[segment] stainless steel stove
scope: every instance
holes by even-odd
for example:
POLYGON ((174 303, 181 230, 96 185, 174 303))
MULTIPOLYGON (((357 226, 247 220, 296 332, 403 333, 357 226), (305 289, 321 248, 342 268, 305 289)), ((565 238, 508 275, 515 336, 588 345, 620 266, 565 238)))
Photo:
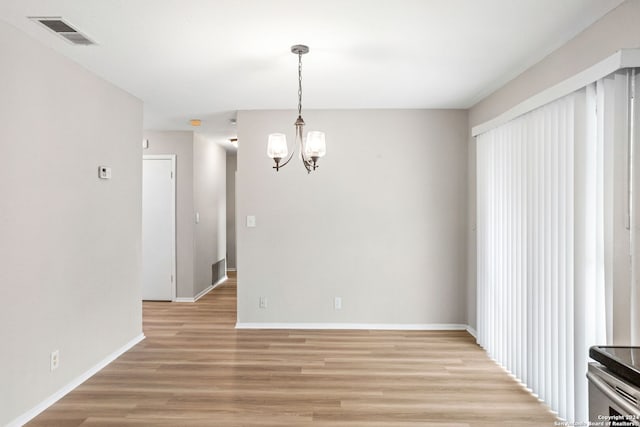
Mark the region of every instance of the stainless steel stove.
POLYGON ((640 347, 627 347, 595 346, 590 348, 589 355, 595 362, 589 363, 587 375, 589 382, 589 415, 591 425, 600 426, 640 426, 640 347))

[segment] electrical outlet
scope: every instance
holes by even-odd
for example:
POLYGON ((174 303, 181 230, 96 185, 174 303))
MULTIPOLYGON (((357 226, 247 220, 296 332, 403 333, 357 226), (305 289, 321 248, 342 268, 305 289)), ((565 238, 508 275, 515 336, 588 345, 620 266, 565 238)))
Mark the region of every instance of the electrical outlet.
POLYGON ((51 352, 50 357, 50 370, 52 371, 56 370, 59 366, 60 359, 59 354, 59 350, 55 350, 51 352))
POLYGON ((342 298, 340 297, 335 297, 334 300, 334 309, 337 310, 341 310, 342 308, 342 298))
POLYGON ((260 297, 259 300, 259 308, 266 309, 267 307, 267 298, 265 297, 260 297))
POLYGON ((99 178, 102 179, 111 179, 112 175, 111 168, 109 167, 103 166, 99 166, 99 178))

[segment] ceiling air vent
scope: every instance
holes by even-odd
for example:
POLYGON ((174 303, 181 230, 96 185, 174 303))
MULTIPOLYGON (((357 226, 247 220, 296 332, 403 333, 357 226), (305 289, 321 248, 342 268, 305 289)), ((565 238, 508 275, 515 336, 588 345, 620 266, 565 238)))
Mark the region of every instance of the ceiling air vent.
POLYGON ((92 45, 96 44, 86 36, 74 28, 60 17, 30 17, 28 18, 44 26, 74 45, 92 45))

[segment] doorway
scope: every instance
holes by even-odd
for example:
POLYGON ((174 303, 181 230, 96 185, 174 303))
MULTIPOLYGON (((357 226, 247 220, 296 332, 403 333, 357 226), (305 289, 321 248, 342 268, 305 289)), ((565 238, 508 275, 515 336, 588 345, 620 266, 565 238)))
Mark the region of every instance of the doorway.
POLYGON ((142 300, 175 301, 176 297, 176 235, 175 231, 176 217, 175 192, 175 173, 176 155, 144 155, 143 159, 142 218, 142 300))

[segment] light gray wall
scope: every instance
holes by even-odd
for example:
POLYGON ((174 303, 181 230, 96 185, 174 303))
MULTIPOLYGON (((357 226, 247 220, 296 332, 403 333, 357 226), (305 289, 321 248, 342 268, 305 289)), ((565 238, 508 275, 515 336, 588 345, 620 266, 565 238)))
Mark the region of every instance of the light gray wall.
POLYGON ((142 103, 138 100, 0 21, 0 150, 2 157, 0 172, 0 299, 2 306, 0 310, 0 425, 4 425, 29 410, 142 333, 141 304, 141 176, 142 103), (60 367, 50 373, 50 352, 56 349, 60 351, 60 367), (98 165, 112 167, 112 180, 98 180, 98 165))
POLYGON ((640 48, 640 29, 638 25, 640 18, 640 0, 627 0, 577 36, 498 90, 472 107, 469 112, 469 121, 471 127, 490 119, 539 92, 561 81, 574 75, 614 53, 621 48, 640 48))
MULTIPOLYGON (((477 277, 477 241, 476 196, 476 149, 475 138, 470 138, 467 163, 468 167, 467 184, 468 197, 467 212, 467 319, 466 323, 475 330, 477 326, 477 277)), ((469 127, 469 135, 472 134, 469 127)))
POLYGON ((227 223, 226 235, 227 239, 227 267, 231 269, 236 269, 236 224, 235 220, 236 212, 236 199, 235 176, 237 168, 237 158, 236 153, 227 152, 226 177, 226 193, 227 197, 226 202, 227 215, 226 213, 227 223))
POLYGON ((198 294, 212 284, 212 264, 224 258, 226 250, 226 152, 221 146, 196 133, 194 140, 194 211, 199 213, 199 223, 195 225, 195 250, 194 295, 198 294))
POLYGON ((152 131, 146 130, 143 137, 149 140, 149 148, 142 150, 142 155, 161 154, 176 154, 176 255, 177 297, 191 298, 195 295, 194 278, 195 252, 194 213, 194 133, 189 131, 152 131))
POLYGON ((266 154, 267 134, 281 130, 292 136, 295 111, 240 111, 238 118, 239 141, 237 182, 238 322, 317 322, 403 324, 464 323, 466 315, 466 241, 465 226, 467 222, 467 113, 459 110, 318 110, 304 112, 308 130, 321 129, 327 134, 327 155, 316 172, 308 175, 297 158, 277 174, 266 154), (256 215, 257 228, 246 228, 246 215, 256 215), (343 310, 333 310, 334 296, 343 297, 343 310), (258 309, 259 296, 268 297, 268 309, 258 309))
POLYGON ((476 294, 475 268, 476 256, 475 245, 476 237, 475 226, 476 208, 475 139, 470 136, 472 127, 491 119, 535 94, 574 75, 623 48, 640 48, 640 0, 628 0, 622 4, 557 50, 510 82, 469 109, 469 142, 470 146, 468 163, 469 167, 469 214, 468 237, 469 244, 468 287, 468 298, 470 302, 467 315, 469 324, 475 328, 476 322, 476 308, 475 304, 476 294))

